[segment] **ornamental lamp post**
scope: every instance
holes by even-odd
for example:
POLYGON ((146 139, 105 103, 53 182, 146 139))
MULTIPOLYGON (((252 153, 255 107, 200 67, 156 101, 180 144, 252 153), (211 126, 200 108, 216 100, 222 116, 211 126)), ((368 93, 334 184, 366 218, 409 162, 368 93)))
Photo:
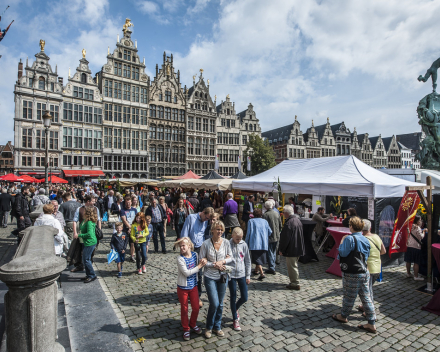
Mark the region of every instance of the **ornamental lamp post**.
POLYGON ((46 194, 49 194, 48 172, 48 165, 49 161, 48 159, 49 141, 49 137, 48 139, 49 133, 49 129, 51 125, 52 117, 49 111, 45 111, 44 115, 43 116, 43 121, 45 129, 46 144, 45 157, 45 184, 46 194))

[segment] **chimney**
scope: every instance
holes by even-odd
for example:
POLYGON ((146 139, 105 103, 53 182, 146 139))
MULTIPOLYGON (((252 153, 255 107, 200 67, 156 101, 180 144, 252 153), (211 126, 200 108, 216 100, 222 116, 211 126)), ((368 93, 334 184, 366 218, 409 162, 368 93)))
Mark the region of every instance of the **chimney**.
POLYGON ((156 64, 156 78, 158 75, 158 64, 156 64))
POLYGON ((62 86, 63 84, 63 77, 58 77, 58 81, 62 86))
POLYGON ((18 79, 20 79, 22 77, 23 73, 23 64, 21 58, 20 61, 18 65, 18 79))
POLYGON ((180 70, 178 70, 178 84, 180 87, 180 70))

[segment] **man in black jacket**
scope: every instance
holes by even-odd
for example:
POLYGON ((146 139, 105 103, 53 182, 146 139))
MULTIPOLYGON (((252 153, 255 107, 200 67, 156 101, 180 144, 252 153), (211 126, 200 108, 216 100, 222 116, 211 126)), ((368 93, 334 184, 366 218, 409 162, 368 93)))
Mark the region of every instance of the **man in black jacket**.
POLYGON ((286 264, 290 281, 289 285, 286 286, 287 289, 300 290, 299 280, 298 261, 299 257, 305 255, 305 248, 303 234, 303 226, 299 219, 294 214, 292 206, 288 205, 284 205, 283 214, 286 220, 280 235, 279 248, 279 254, 286 257, 286 264))
POLYGON ((29 193, 29 189, 28 185, 21 188, 21 193, 17 194, 15 202, 15 214, 17 218, 17 231, 18 233, 23 230, 32 225, 29 214, 30 214, 30 206, 28 201, 26 197, 29 193))
POLYGON ((207 191, 204 196, 204 198, 201 202, 199 207, 199 211, 202 212, 203 212, 204 209, 208 207, 213 207, 212 201, 211 201, 209 197, 209 193, 207 191))
POLYGON ((12 199, 12 195, 8 194, 6 188, 2 188, 1 190, 0 201, 0 218, 1 226, 5 228, 6 228, 8 223, 9 212, 11 211, 12 199))
POLYGON ((193 195, 188 198, 188 202, 192 205, 194 209, 194 213, 197 213, 199 208, 200 203, 198 199, 197 198, 198 195, 197 192, 194 192, 193 195))
POLYGON ((249 199, 244 203, 242 218, 242 221, 244 221, 246 225, 245 234, 246 236, 247 230, 247 225, 250 218, 250 214, 252 214, 254 209, 253 207, 254 197, 255 196, 251 195, 247 198, 249 199))

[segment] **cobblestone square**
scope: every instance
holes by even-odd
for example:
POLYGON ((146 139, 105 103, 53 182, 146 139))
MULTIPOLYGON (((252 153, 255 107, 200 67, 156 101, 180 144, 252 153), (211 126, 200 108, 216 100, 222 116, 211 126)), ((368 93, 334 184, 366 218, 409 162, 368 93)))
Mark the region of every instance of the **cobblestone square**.
MULTIPOLYGON (((301 291, 285 290, 288 280, 285 262, 283 258, 275 276, 269 275, 262 283, 253 276, 249 288, 249 300, 240 310, 242 332, 235 332, 232 328, 232 318, 229 306, 229 293, 227 289, 223 312, 223 329, 226 337, 221 338, 214 336, 210 339, 192 334, 190 341, 183 341, 180 320, 180 308, 176 291, 177 270, 176 259, 178 252, 173 252, 174 232, 168 228, 167 245, 168 254, 154 254, 152 242, 149 249, 146 275, 137 275, 134 263, 124 263, 123 279, 116 278, 115 264, 108 265, 106 261, 111 230, 105 228, 106 237, 100 245, 95 261, 100 276, 99 280, 131 340, 145 338, 144 343, 133 343, 133 350, 138 351, 300 351, 391 351, 440 350, 440 317, 421 310, 422 306, 428 303, 432 296, 415 291, 424 283, 406 279, 404 266, 384 270, 382 283, 376 283, 374 287, 375 304, 379 310, 376 335, 368 334, 358 329, 356 325, 366 323, 354 308, 348 324, 341 324, 331 320, 331 314, 340 312, 342 302, 342 290, 341 279, 325 272, 333 260, 319 253, 320 263, 299 264, 301 284, 301 291)), ((202 293, 203 304, 199 314, 198 324, 203 328, 208 308, 207 295, 202 293)))

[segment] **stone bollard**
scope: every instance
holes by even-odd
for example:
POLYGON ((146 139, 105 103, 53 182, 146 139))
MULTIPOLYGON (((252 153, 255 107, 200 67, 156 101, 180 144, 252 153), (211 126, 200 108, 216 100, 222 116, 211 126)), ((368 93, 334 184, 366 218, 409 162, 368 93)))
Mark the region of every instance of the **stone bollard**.
POLYGON ((55 228, 48 226, 41 226, 37 227, 30 227, 23 231, 24 235, 15 255, 11 261, 0 268, 0 279, 7 285, 9 289, 5 296, 6 338, 7 352, 59 352, 64 351, 64 347, 57 342, 57 312, 58 302, 57 293, 58 289, 56 281, 61 273, 66 267, 66 260, 55 255, 54 242, 54 235, 58 232, 55 228))

